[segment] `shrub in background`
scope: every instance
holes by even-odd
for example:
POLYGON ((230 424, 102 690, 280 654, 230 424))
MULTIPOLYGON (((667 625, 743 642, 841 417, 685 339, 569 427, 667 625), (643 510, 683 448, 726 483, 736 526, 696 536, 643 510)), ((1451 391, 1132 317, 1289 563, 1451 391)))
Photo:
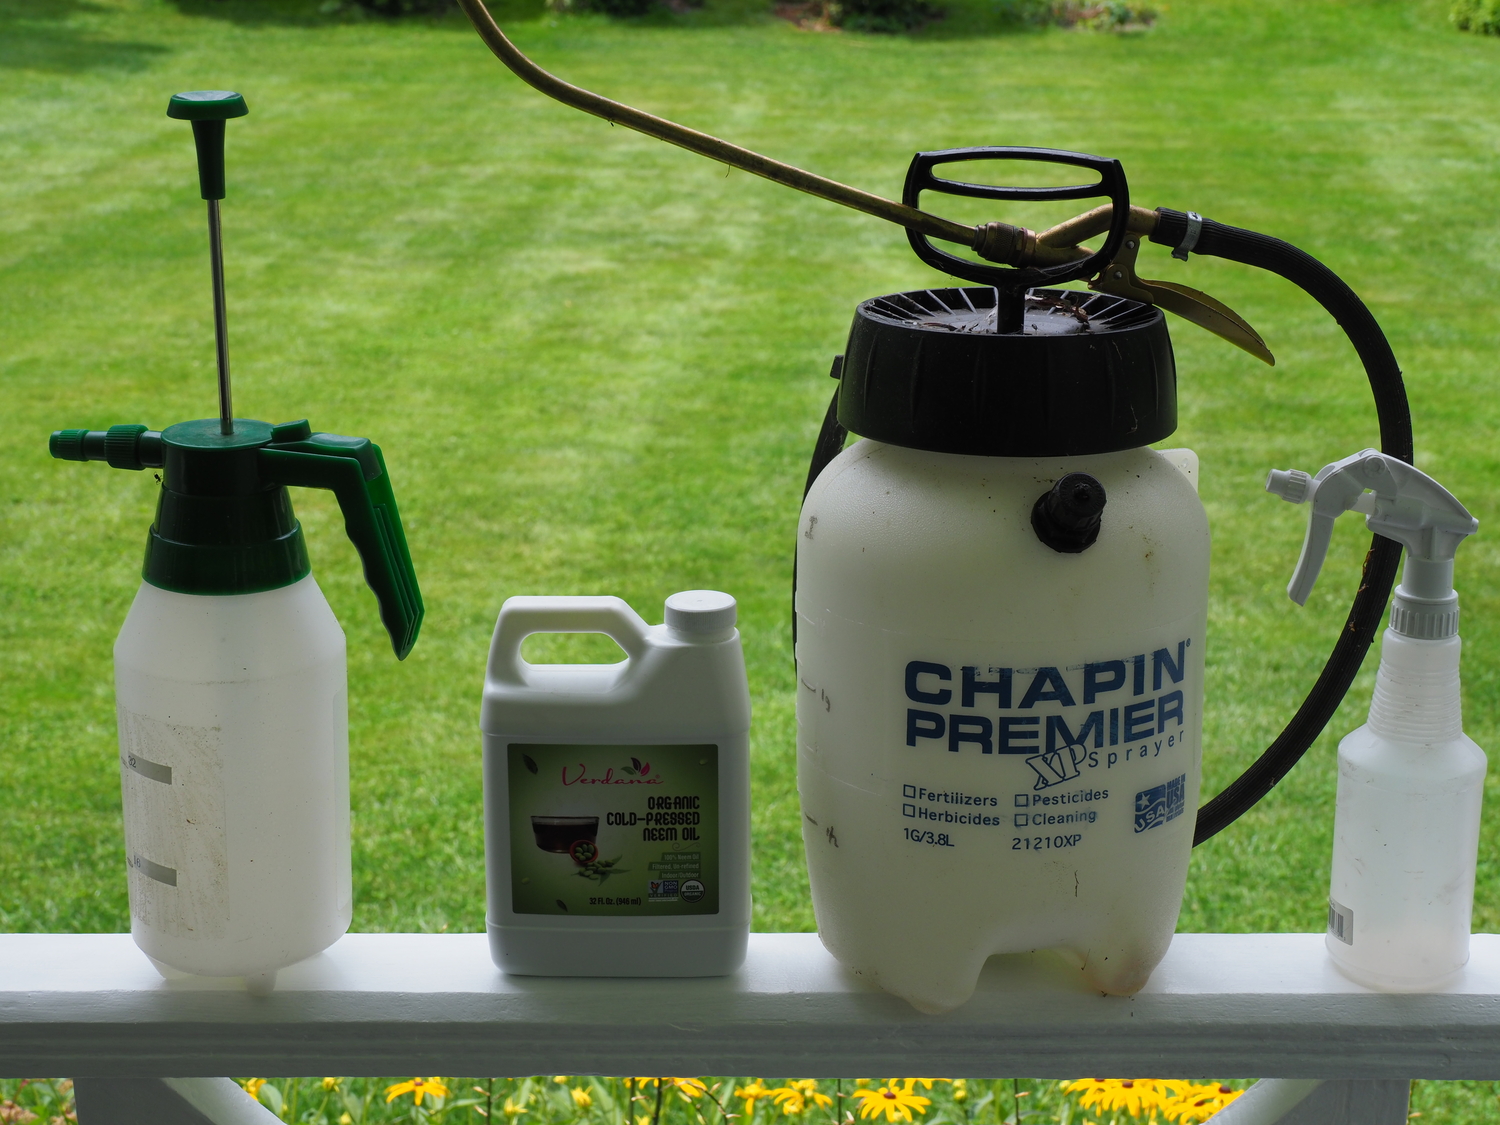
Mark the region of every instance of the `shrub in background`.
MULTIPOLYGON (((1083 27, 1095 30, 1133 30, 1148 27, 1156 21, 1157 10, 1141 0, 994 0, 999 14, 1008 21, 1021 24, 1083 27)), ((1479 0, 1479 2, 1500 3, 1500 0, 1479 0)))
POLYGON ((453 0, 354 0, 361 9, 383 16, 396 17, 418 15, 436 15, 445 13, 454 7, 453 0))
POLYGON ((1450 11, 1450 18, 1459 30, 1468 31, 1480 34, 1500 35, 1500 0, 1455 0, 1450 11))
POLYGON ((852 30, 882 33, 897 33, 910 30, 942 17, 944 11, 924 0, 836 0, 826 4, 827 20, 833 25, 852 30))

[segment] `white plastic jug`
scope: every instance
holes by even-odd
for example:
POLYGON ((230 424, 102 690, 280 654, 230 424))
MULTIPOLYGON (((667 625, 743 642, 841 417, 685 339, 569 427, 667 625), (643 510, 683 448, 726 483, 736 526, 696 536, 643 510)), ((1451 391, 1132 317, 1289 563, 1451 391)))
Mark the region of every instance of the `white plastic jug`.
POLYGON ((648 626, 622 599, 611 597, 512 597, 503 605, 491 645, 482 708, 489 938, 495 964, 510 974, 584 976, 700 976, 732 973, 744 960, 750 922, 748 690, 732 596, 712 591, 688 591, 667 598, 664 625, 648 626), (615 665, 529 664, 520 655, 525 637, 540 632, 597 632, 611 637, 627 655, 615 665))
POLYGON ((969 336, 947 331, 943 303, 964 316, 983 290, 900 295, 924 303, 906 319, 890 314, 897 297, 862 304, 842 371, 838 417, 866 437, 838 455, 812 483, 801 512, 797 563, 798 769, 804 837, 819 932, 829 950, 861 976, 933 1013, 966 1001, 991 954, 1053 948, 1065 954, 1092 988, 1115 994, 1137 991, 1168 948, 1183 894, 1199 790, 1209 536, 1191 452, 1128 447, 1160 438, 1174 426, 1170 357, 1160 313, 1125 302, 1125 322, 1108 323, 1109 300, 1094 299, 1090 330, 1033 301, 1034 334, 969 336), (965 451, 1050 446, 1063 456, 1004 456, 965 451), (1074 403, 1058 396, 1048 379, 1080 387, 1074 403), (980 399, 985 363, 999 368, 980 399), (1091 402, 1114 412, 1092 418, 1091 402))

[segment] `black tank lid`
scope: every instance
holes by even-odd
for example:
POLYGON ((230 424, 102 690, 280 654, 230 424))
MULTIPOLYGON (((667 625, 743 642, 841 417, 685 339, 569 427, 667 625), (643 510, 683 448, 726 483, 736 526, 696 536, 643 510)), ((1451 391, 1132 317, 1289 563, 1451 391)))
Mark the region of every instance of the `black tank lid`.
POLYGON ((869 299, 857 308, 842 368, 838 419, 848 430, 865 437, 905 447, 961 454, 1038 457, 1104 453, 1149 445, 1170 436, 1177 425, 1175 363, 1163 313, 1150 305, 1122 298, 1076 290, 1038 289, 1027 294, 1024 331, 1004 334, 995 333, 996 290, 987 287, 920 290, 869 299))

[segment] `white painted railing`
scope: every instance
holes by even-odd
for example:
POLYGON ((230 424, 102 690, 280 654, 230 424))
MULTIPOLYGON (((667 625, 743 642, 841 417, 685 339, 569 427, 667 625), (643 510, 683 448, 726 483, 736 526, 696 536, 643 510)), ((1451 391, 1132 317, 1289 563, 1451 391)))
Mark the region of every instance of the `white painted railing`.
MULTIPOLYGON (((1241 1121, 1404 1122, 1406 1079, 1500 1079, 1500 935, 1475 935, 1471 963, 1459 979, 1440 993, 1378 994, 1347 981, 1328 965, 1320 935, 1179 935, 1145 990, 1127 999, 1090 992, 1050 954, 992 958, 973 1000, 948 1016, 925 1016, 846 973, 812 934, 753 934, 746 966, 730 978, 685 980, 505 977, 492 966, 483 935, 349 935, 323 954, 283 971, 273 995, 252 997, 235 982, 198 979, 163 981, 126 935, 0 935, 0 1072, 10 1075, 64 1075, 140 1079, 237 1074, 305 1075, 760 1074, 825 1077, 912 1074, 977 1077, 1200 1076, 1258 1074, 1281 1079, 1336 1079, 1315 1090, 1306 1084, 1269 1084, 1256 1096, 1268 1112, 1301 1090, 1301 1106, 1248 1116, 1256 1101, 1241 1099, 1241 1121)), ((134 1118, 112 1116, 85 1077, 79 1089, 84 1125, 123 1125, 134 1118)))

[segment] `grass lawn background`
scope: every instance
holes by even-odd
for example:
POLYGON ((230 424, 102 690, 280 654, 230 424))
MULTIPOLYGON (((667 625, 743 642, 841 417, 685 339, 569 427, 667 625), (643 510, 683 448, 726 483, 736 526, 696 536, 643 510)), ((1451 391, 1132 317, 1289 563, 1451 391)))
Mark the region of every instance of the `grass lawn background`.
MULTIPOLYGON (((898 229, 732 171, 547 101, 499 67, 462 20, 368 21, 286 0, 0 0, 0 399, 7 438, 0 460, 0 929, 62 931, 128 929, 109 649, 135 589, 156 487, 150 476, 49 460, 45 437, 56 427, 173 422, 215 413, 204 225, 186 126, 163 115, 177 89, 238 88, 252 115, 229 126, 225 243, 237 415, 372 437, 386 451, 428 608, 422 638, 406 663, 395 662, 328 494, 295 491, 318 579, 348 633, 357 930, 481 930, 484 913, 477 713, 483 661, 498 605, 510 594, 618 593, 654 622, 674 589, 718 587, 738 596, 754 701, 755 928, 813 929, 797 827, 789 599, 793 534, 808 456, 855 303, 881 293, 944 282, 914 259, 898 229)), ((912 151, 975 144, 1050 145, 1122 157, 1138 204, 1186 209, 1288 238, 1330 263, 1372 305, 1407 373, 1419 461, 1471 507, 1483 530, 1460 551, 1466 728, 1483 746, 1497 746, 1500 634, 1495 366, 1500 236, 1492 189, 1500 127, 1500 42, 1453 32, 1440 2, 1181 0, 1144 36, 1005 30, 982 0, 955 0, 951 18, 908 38, 802 33, 742 0, 720 0, 699 13, 628 22, 497 9, 521 47, 571 81, 821 173, 894 197, 912 151)), ((1260 491, 1267 467, 1317 467, 1377 441, 1369 395, 1352 352, 1323 312, 1283 281, 1209 258, 1184 266, 1149 248, 1141 272, 1202 287, 1247 316, 1279 357, 1274 370, 1175 319, 1183 424, 1167 444, 1195 447, 1214 534, 1204 792, 1216 792, 1266 746, 1303 697, 1342 623, 1368 535, 1356 519, 1342 521, 1319 588, 1304 610, 1284 597, 1306 516, 1260 491)), ((1364 720, 1374 656, 1329 732, 1257 810, 1194 854, 1181 930, 1321 930, 1325 909, 1337 738, 1364 720)), ((1490 815, 1481 854, 1475 929, 1500 929, 1500 818, 1490 815)), ((587 657, 588 641, 528 648, 533 659, 587 657)))

